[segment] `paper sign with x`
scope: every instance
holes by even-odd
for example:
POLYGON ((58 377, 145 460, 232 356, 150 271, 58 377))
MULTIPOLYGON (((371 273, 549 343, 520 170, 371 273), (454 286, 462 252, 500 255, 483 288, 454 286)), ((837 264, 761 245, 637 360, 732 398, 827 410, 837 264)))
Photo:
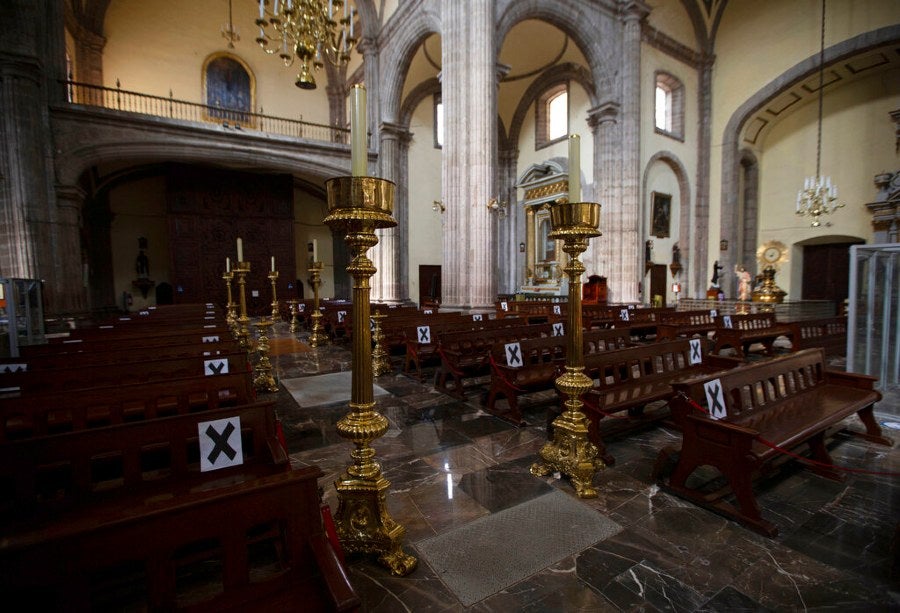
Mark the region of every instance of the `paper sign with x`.
POLYGON ((692 365, 702 363, 702 356, 701 343, 700 339, 695 338, 689 341, 690 348, 689 357, 689 363, 692 365))
POLYGON ((482 315, 480 314, 473 314, 472 316, 472 320, 475 321, 482 321, 482 315))
POLYGON ((717 317, 717 313, 718 314, 716 309, 711 309, 710 312, 710 317, 714 319, 717 317))
POLYGON ((430 326, 417 326, 417 336, 419 344, 431 344, 430 326))
POLYGON ((709 411, 710 417, 717 420, 724 418, 727 414, 725 404, 724 393, 719 379, 706 382, 704 385, 709 411))
POLYGON ((560 315, 561 313, 561 309, 560 305, 556 304, 558 305, 553 305, 553 313, 557 315, 560 315))
POLYGON ((229 370, 229 364, 228 359, 212 359, 208 360, 204 360, 204 376, 213 376, 217 375, 228 374, 229 370))
POLYGON ((240 421, 238 416, 198 423, 198 431, 201 466, 201 472, 205 472, 243 464, 243 460, 240 421))
POLYGON ((620 319, 623 321, 629 321, 630 316, 629 315, 629 310, 627 309, 621 309, 620 312, 620 319))
POLYGON ((557 323, 554 323, 552 328, 553 336, 564 336, 565 334, 564 329, 564 325, 561 321, 557 323))
POLYGON ((338 311, 337 314, 337 319, 338 323, 343 323, 346 317, 347 313, 346 311, 338 311))
POLYGON ((520 345, 517 341, 513 343, 505 344, 507 366, 512 367, 521 367, 523 364, 520 345))
POLYGON ((501 301, 500 305, 502 311, 508 311, 508 303, 505 301, 501 301))
POLYGON ((730 329, 733 327, 732 320, 730 316, 731 315, 724 315, 722 319, 723 323, 723 326, 728 329, 730 329))

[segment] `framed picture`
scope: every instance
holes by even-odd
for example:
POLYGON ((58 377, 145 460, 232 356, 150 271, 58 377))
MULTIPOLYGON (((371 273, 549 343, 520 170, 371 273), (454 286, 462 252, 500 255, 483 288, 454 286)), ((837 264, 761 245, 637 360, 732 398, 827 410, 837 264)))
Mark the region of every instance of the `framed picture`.
POLYGON ((651 192, 652 213, 651 222, 651 232, 650 234, 658 238, 666 238, 670 236, 671 201, 672 195, 655 192, 651 192))

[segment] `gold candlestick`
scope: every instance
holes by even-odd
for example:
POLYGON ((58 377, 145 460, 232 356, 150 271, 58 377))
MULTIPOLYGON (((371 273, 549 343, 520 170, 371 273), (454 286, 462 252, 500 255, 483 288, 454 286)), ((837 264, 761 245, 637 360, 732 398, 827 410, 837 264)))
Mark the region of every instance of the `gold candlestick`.
POLYGON ((274 325, 273 321, 264 319, 254 324, 259 332, 257 342, 257 350, 259 355, 259 359, 254 367, 254 372, 255 376, 253 382, 255 389, 260 392, 277 392, 279 388, 272 374, 272 366, 268 355, 269 349, 269 340, 267 334, 267 330, 274 325))
POLYGON ((287 300, 289 306, 289 310, 291 318, 290 322, 289 333, 294 334, 299 330, 299 323, 297 317, 297 310, 298 300, 294 299, 287 300))
POLYGON ((311 331, 308 342, 311 347, 315 348, 328 342, 328 338, 324 331, 324 327, 321 321, 323 317, 319 308, 319 288, 321 280, 321 273, 323 269, 323 262, 313 262, 308 270, 310 274, 310 282, 313 288, 314 296, 313 312, 310 316, 312 320, 311 331))
POLYGON ((381 321, 387 317, 382 312, 377 312, 371 315, 374 324, 372 331, 372 341, 374 346, 372 352, 372 364, 373 376, 377 377, 392 371, 392 368, 389 357, 389 353, 384 349, 383 344, 384 336, 381 329, 381 321))
POLYGON ((226 281, 227 294, 226 317, 226 321, 233 333, 237 336, 237 322, 236 305, 233 301, 232 290, 232 280, 234 275, 234 271, 228 271, 224 273, 222 278, 226 281))
POLYGON ((250 262, 238 261, 234 270, 238 277, 240 314, 236 319, 238 331, 237 332, 237 337, 241 348, 249 352, 252 348, 249 329, 249 317, 247 316, 246 301, 246 277, 250 271, 250 262))
POLYGON ((550 205, 552 230, 549 234, 550 238, 564 240, 563 251, 571 257, 564 269, 569 278, 567 334, 566 372, 556 379, 556 388, 564 395, 566 410, 553 421, 553 440, 545 444, 539 452, 540 460, 532 465, 531 472, 539 477, 557 471, 569 477, 580 498, 597 497, 597 492, 592 483, 595 472, 606 465, 597 457, 598 449, 588 438, 587 418, 581 410, 581 396, 592 387, 592 380, 584 373, 581 292, 581 277, 586 268, 577 258, 587 248, 589 239, 599 235, 600 204, 584 202, 557 202, 550 205))
POLYGON ((272 309, 271 314, 273 324, 281 320, 279 306, 276 294, 276 283, 279 275, 278 271, 274 271, 269 272, 268 277, 272 286, 272 301, 271 305, 272 309))
POLYGON ((346 270, 353 276, 352 373, 350 412, 337 422, 338 435, 353 442, 356 447, 351 453, 353 462, 335 483, 339 500, 336 521, 338 534, 345 549, 350 552, 379 554, 379 561, 398 577, 406 575, 416 568, 417 559, 405 553, 401 546, 406 529, 391 518, 387 510, 386 496, 390 483, 384 478, 370 443, 385 434, 388 428, 388 420, 375 410, 370 323, 370 278, 377 270, 365 253, 378 242, 375 229, 396 226, 391 216, 395 186, 392 182, 374 177, 335 177, 326 182, 329 215, 323 221, 333 229, 345 232, 352 259, 346 270))

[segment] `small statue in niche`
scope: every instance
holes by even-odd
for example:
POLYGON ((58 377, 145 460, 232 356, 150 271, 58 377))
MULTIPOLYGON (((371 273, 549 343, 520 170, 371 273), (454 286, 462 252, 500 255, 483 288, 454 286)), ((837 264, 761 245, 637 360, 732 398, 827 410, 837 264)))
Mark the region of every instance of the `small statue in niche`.
POLYGON ((718 260, 715 260, 713 268, 713 275, 711 281, 711 285, 714 287, 719 287, 719 271, 723 269, 723 266, 719 265, 718 260))
POLYGON ((136 258, 135 267, 138 278, 149 278, 149 259, 142 248, 136 258))
POLYGON ((672 250, 672 264, 680 265, 680 249, 677 243, 674 243, 672 250))

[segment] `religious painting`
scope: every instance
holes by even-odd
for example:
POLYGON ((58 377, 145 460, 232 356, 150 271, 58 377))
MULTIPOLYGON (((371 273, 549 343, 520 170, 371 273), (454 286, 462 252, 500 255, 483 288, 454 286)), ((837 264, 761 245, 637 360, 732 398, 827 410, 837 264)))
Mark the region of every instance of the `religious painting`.
POLYGON ((209 108, 208 113, 211 118, 246 124, 250 121, 247 112, 252 112, 252 83, 251 76, 242 64, 233 58, 225 56, 221 56, 213 58, 207 63, 205 69, 206 103, 209 108))
POLYGON ((658 238, 666 238, 670 236, 671 202, 672 198, 671 195, 655 192, 651 192, 651 199, 652 212, 651 223, 651 230, 650 234, 658 238))

